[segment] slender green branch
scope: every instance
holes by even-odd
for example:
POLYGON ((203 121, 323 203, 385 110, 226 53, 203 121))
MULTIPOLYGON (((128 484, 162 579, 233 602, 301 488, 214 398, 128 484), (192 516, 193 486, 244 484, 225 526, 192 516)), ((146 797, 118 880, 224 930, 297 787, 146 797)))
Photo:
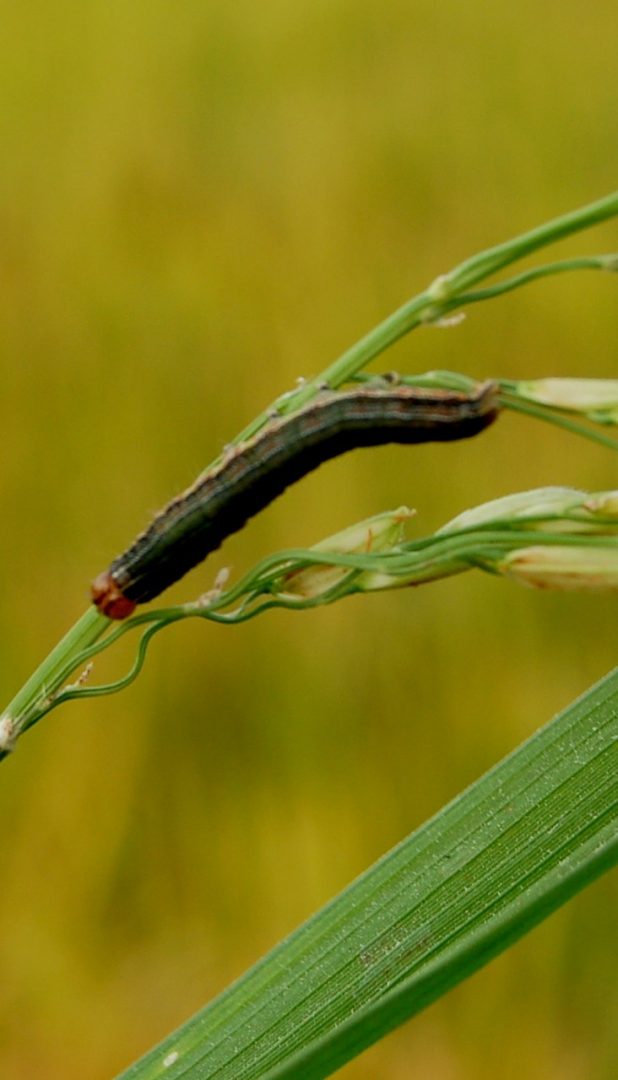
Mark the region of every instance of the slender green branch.
POLYGON ((588 269, 618 272, 618 255, 613 253, 606 255, 583 257, 561 260, 530 269, 494 285, 481 290, 461 293, 450 301, 445 302, 442 309, 442 314, 446 314, 452 310, 468 306, 475 303, 492 299, 531 283, 544 278, 567 272, 588 269))
POLYGON ((438 281, 433 289, 438 300, 447 300, 513 263, 535 252, 568 236, 598 224, 618 214, 618 190, 596 202, 552 220, 511 240, 484 251, 466 260, 438 281))
POLYGON ((426 290, 406 303, 329 366, 323 374, 309 382, 286 400, 281 411, 287 413, 304 404, 316 394, 324 383, 335 389, 406 334, 424 322, 435 308, 435 318, 440 316, 443 304, 449 304, 464 291, 514 262, 569 235, 588 228, 618 214, 618 191, 602 200, 560 217, 491 249, 482 252, 466 260, 451 271, 435 280, 426 290))
POLYGON ((586 426, 585 424, 558 410, 522 399, 511 393, 503 391, 500 396, 501 403, 507 408, 512 410, 550 423, 578 436, 584 437, 614 451, 618 450, 618 440, 604 433, 586 426))
MULTIPOLYGON (((556 219, 493 248, 484 251, 464 261, 448 273, 437 278, 429 287, 406 302, 341 355, 317 376, 302 383, 298 388, 283 395, 262 412, 233 439, 231 444, 236 445, 251 437, 275 414, 286 415, 302 407, 315 397, 326 384, 334 390, 352 379, 359 371, 407 334, 428 321, 435 321, 454 308, 473 301, 460 298, 470 287, 479 283, 509 265, 557 241, 618 215, 618 191, 605 198, 556 219)), ((586 257, 584 266, 577 265, 580 260, 571 260, 573 269, 588 268, 590 264, 586 257)), ((526 275, 519 284, 525 284, 541 274, 531 270, 532 278, 526 275)), ((616 256, 600 256, 600 260, 613 260, 616 256)), ((508 288, 517 288, 517 284, 510 284, 508 288)), ((547 273, 561 272, 554 268, 547 273)), ((218 459, 204 470, 207 472, 218 459)), ((605 264, 604 269, 616 268, 605 264)))

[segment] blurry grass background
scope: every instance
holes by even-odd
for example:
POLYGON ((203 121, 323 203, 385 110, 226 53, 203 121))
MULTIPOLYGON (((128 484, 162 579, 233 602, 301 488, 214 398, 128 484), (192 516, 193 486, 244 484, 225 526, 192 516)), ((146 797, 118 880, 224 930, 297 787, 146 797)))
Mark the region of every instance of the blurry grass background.
MULTIPOLYGON (((0 345, 1 503, 0 678, 6 700, 86 605, 88 582, 253 414, 300 376, 314 373, 404 299, 464 257, 616 187, 615 3, 519 3, 329 0, 201 2, 34 0, 0 7, 0 345)), ((382 853, 615 663, 615 598, 538 594, 473 574, 416 592, 362 598, 304 616, 278 612, 233 630, 187 623, 158 638, 139 683, 121 696, 65 708, 45 721, 2 768, 0 799, 3 827, 0 893, 0 1073, 4 1079, 105 1080, 169 1031, 382 853)), ((503 958, 340 1073, 347 1080, 430 1078, 434 1080, 609 1080, 616 1072, 615 877, 601 882, 503 958)), ((238 573, 272 550, 316 540, 358 519, 406 501, 420 510, 413 530, 425 533, 468 505, 521 488, 557 483, 597 489, 616 485, 616 463, 608 452, 508 415, 479 441, 456 448, 386 448, 337 460, 290 492, 174 591, 176 599, 197 596, 225 563, 238 573)), ((457 330, 422 330, 388 355, 384 366, 411 372, 446 366, 472 374, 616 376, 617 281, 593 274, 554 279, 472 311, 457 330)), ((555 255, 616 249, 616 229, 611 224, 557 248, 555 255)))

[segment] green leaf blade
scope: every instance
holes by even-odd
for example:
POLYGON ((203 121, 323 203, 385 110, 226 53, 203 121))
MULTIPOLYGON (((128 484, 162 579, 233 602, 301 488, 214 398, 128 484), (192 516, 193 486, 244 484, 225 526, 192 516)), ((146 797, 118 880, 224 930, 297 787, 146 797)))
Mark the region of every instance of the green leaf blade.
POLYGON ((507 947, 618 860, 618 669, 588 692, 394 849, 199 1014, 123 1074, 122 1080, 151 1080, 156 1077, 189 1080, 319 1080, 434 1000, 507 947))

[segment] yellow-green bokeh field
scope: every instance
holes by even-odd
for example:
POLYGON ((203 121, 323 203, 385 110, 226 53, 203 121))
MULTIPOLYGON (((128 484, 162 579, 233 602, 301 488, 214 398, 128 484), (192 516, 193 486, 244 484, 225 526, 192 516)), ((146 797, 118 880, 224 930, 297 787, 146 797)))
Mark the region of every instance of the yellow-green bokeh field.
MULTIPOLYGON (((349 0, 186 1, 35 0, 1 5, 0 70, 0 567, 0 683, 6 701, 86 606, 88 581, 258 410, 302 375, 312 375, 413 292, 470 253, 616 188, 616 11, 614 3, 349 0)), ((472 573, 422 590, 362 598, 304 615, 275 612, 237 629, 186 623, 158 637, 141 680, 123 695, 67 707, 50 716, 0 769, 0 1076, 5 1080, 107 1080, 205 1002, 369 864, 611 667, 616 661, 616 597, 539 594, 472 573)), ((600 882, 490 967, 340 1073, 348 1080, 609 1080, 617 1075, 616 879, 600 882)), ((426 533, 468 505, 518 489, 556 483, 598 489, 616 485, 616 462, 608 452, 512 415, 482 438, 459 447, 391 448, 360 452, 329 464, 287 494, 174 590, 177 599, 199 595, 223 564, 237 574, 271 550, 315 541, 358 519, 405 502, 419 509, 412 530, 426 533)), ((480 307, 456 330, 425 329, 396 347, 381 366, 409 371, 449 367, 480 376, 617 375, 618 283, 606 275, 557 278, 480 307)), ((616 250, 618 226, 610 224, 560 246, 556 254, 616 250)), ((94 676, 121 673, 131 654, 120 649, 94 676)))

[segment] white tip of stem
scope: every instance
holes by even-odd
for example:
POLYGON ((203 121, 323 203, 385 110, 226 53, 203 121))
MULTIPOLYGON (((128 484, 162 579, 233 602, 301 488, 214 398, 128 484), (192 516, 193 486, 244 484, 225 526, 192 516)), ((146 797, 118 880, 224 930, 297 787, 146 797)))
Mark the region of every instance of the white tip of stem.
POLYGON ((216 575, 213 588, 204 593, 195 601, 186 605, 188 608, 192 608, 200 610, 208 607, 215 601, 219 599, 230 577, 231 571, 229 567, 221 567, 216 575))
POLYGON ((449 316, 442 316, 427 322, 430 327, 441 328, 450 328, 461 324, 466 318, 466 313, 462 311, 449 316))
POLYGON ((0 751, 6 753, 11 752, 14 747, 17 735, 15 728, 15 720, 5 713, 0 719, 0 751))
POLYGON ((431 284, 427 290, 427 293, 432 301, 437 302, 443 302, 450 297, 449 283, 447 274, 441 274, 431 284))
POLYGON ((228 582, 231 574, 231 569, 228 567, 221 567, 218 571, 215 577, 214 585, 214 589, 220 592, 228 582))

